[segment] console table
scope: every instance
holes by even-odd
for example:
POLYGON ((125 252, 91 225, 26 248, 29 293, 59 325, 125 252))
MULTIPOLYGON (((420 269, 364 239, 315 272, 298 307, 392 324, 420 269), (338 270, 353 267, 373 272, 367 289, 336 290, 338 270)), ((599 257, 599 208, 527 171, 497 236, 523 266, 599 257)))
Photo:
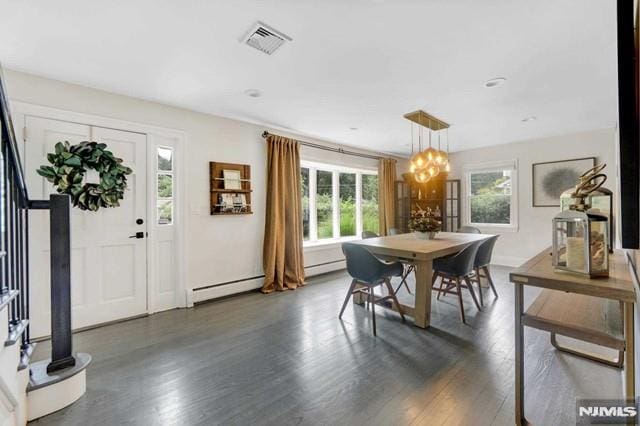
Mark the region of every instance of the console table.
POLYGON ((515 288, 515 408, 516 424, 521 425, 529 424, 525 418, 524 405, 524 327, 527 326, 551 332, 551 343, 558 349, 611 365, 620 366, 624 365, 625 391, 627 399, 635 399, 634 324, 635 285, 627 263, 626 254, 621 250, 615 250, 610 256, 610 277, 593 279, 564 272, 555 272, 552 263, 551 249, 546 249, 512 272, 509 277, 515 288), (608 360, 574 349, 559 346, 556 340, 556 334, 561 335, 615 349, 619 354, 617 360, 608 360), (525 313, 524 309, 524 286, 532 286, 544 289, 525 313))

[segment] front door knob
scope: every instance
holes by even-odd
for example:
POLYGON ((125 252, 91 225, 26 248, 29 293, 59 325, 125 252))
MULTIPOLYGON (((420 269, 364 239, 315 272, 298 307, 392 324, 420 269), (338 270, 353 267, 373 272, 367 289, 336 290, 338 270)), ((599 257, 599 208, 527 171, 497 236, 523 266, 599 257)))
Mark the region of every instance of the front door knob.
POLYGON ((129 238, 133 238, 140 239, 144 238, 144 232, 140 231, 135 233, 137 234, 129 236, 129 238))

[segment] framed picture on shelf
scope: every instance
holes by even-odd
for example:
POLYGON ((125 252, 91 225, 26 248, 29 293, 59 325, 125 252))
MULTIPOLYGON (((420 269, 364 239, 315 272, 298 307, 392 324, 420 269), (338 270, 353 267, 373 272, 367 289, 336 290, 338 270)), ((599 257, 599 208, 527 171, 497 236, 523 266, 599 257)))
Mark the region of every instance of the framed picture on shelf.
POLYGON ((233 197, 233 208, 234 212, 242 212, 246 211, 246 199, 245 194, 234 194, 233 197))
POLYGON ((224 189, 236 190, 241 189, 241 174, 240 170, 234 170, 225 169, 223 172, 224 185, 224 189))
POLYGON ((234 204, 233 195, 229 193, 225 193, 220 195, 220 211, 225 212, 229 212, 233 211, 234 207, 234 204))
POLYGON ((532 201, 533 207, 560 207, 560 196, 566 190, 575 186, 579 177, 586 171, 595 166, 596 157, 582 158, 532 164, 532 173, 533 197, 532 201))

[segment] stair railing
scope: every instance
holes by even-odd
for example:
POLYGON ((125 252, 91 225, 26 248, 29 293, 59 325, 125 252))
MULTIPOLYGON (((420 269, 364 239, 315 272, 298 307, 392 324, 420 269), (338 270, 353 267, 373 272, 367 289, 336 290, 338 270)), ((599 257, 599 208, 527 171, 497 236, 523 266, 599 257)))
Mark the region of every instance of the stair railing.
POLYGON ((71 248, 70 199, 69 195, 51 194, 48 200, 30 200, 28 194, 10 113, 7 95, 0 67, 0 269, 0 300, 9 300, 9 323, 8 338, 4 345, 14 344, 21 340, 21 358, 19 368, 26 368, 35 346, 30 340, 29 321, 30 317, 29 272, 29 210, 42 209, 49 210, 50 223, 51 265, 51 359, 45 370, 50 373, 76 365, 72 350, 71 309, 71 248))
POLYGON ((28 244, 29 220, 29 198, 9 110, 4 84, 0 75, 0 132, 1 136, 0 145, 0 294, 13 298, 9 305, 9 328, 8 339, 5 345, 15 343, 21 338, 21 347, 23 354, 31 350, 29 327, 29 248, 28 244))

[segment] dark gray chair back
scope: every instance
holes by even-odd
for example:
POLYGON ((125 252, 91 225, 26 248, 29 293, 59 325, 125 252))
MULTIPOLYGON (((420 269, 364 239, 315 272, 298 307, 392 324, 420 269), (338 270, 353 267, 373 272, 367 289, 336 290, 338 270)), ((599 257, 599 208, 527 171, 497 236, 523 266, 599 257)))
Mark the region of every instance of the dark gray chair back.
POLYGON ((355 244, 347 243, 342 243, 342 250, 346 258, 347 270, 350 276, 364 283, 377 283, 383 276, 385 268, 383 263, 363 247, 355 244))
POLYGON ((474 267, 474 263, 477 252, 482 241, 478 241, 470 244, 454 256, 446 258, 447 268, 447 272, 458 277, 466 276, 472 273, 474 267))
POLYGON ((389 231, 389 235, 398 235, 399 233, 398 229, 396 228, 390 228, 389 231))
POLYGON ((364 230, 362 233, 362 238, 365 239, 372 238, 376 238, 380 236, 376 233, 371 231, 364 230))
POLYGON ((481 234, 481 232, 478 228, 470 226, 463 226, 459 228, 458 228, 457 232, 460 233, 466 233, 481 234))
POLYGON ((482 242, 479 247, 475 258, 474 267, 478 268, 490 265, 493 250, 498 237, 498 235, 496 235, 482 242))

